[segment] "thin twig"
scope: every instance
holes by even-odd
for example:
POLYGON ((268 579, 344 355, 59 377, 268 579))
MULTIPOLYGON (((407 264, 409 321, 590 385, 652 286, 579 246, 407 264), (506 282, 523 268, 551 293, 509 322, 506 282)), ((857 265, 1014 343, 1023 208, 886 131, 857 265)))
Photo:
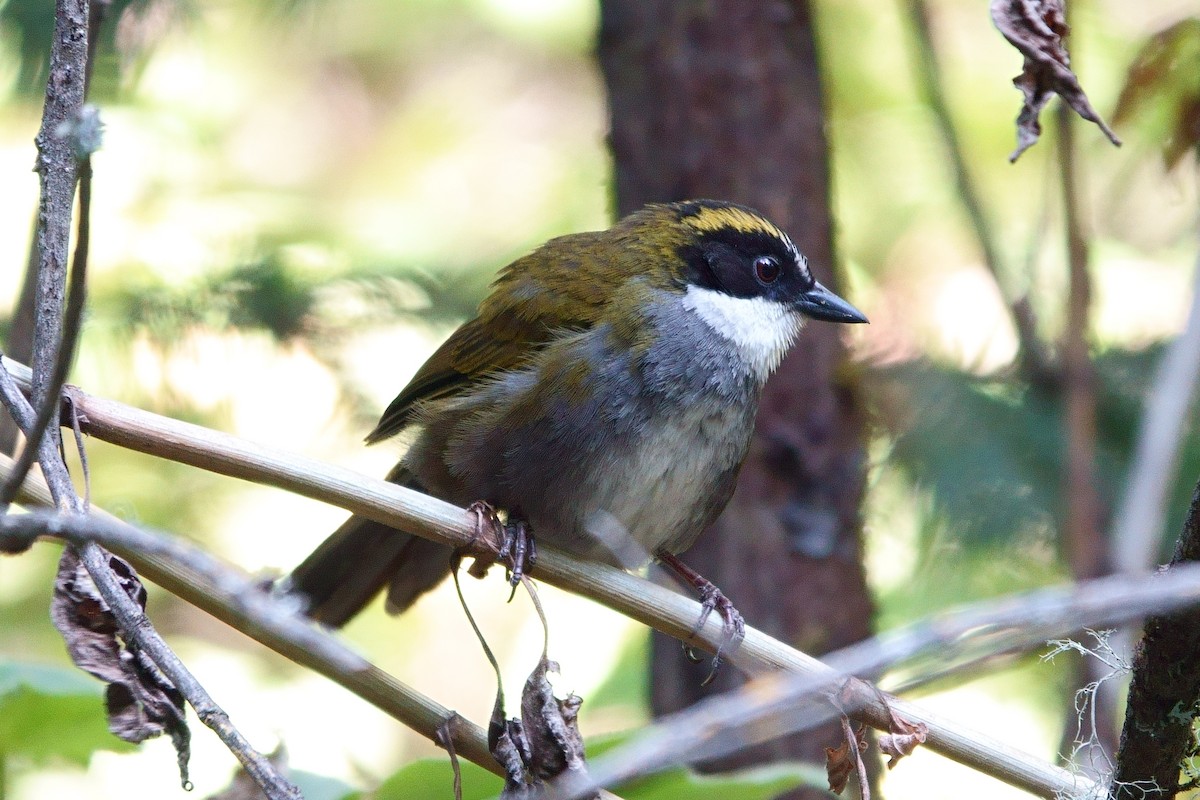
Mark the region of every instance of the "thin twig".
MULTIPOLYGON (((271 800, 295 800, 300 797, 299 790, 284 778, 266 756, 254 749, 158 633, 141 608, 127 593, 110 567, 109 555, 96 542, 88 540, 75 545, 81 560, 128 642, 133 641, 156 665, 193 708, 202 722, 216 733, 271 800)), ((75 493, 53 440, 48 437, 43 439, 39 448, 39 460, 55 507, 86 520, 81 501, 75 493)), ((3 401, 13 403, 13 419, 29 419, 33 413, 23 394, 3 391, 3 401)))
MULTIPOLYGON (((878 696, 875 689, 851 676, 876 674, 921 657, 951 658, 960 653, 968 657, 957 666, 976 663, 978 657, 1027 651, 1056 636, 1083 628, 1104 627, 1200 604, 1200 564, 1182 564, 1160 574, 1122 575, 983 601, 935 615, 827 655, 820 674, 796 675, 769 675, 659 721, 592 763, 590 773, 595 784, 611 784, 676 764, 684 752, 688 761, 708 760, 769 739, 814 728, 839 713, 839 707, 817 699, 836 689, 838 706, 853 715, 863 701, 878 696)), ((1086 777, 1077 776, 1075 785, 1063 795, 1084 797, 1095 787, 1086 777)), ((910 718, 911 705, 888 698, 887 704, 898 716, 910 718)), ((591 785, 562 786, 561 797, 573 797, 591 785)), ((945 669, 928 670, 926 680, 943 676, 945 669)), ((908 682, 911 689, 925 683, 919 677, 908 682)), ((1193 513, 1200 509, 1200 492, 1193 513)))
POLYGON ((76 245, 72 261, 63 332, 62 346, 58 348, 46 394, 31 425, 22 428, 26 433, 26 441, 18 459, 11 478, 0 486, 0 513, 4 512, 15 497, 17 488, 37 458, 41 442, 51 422, 59 417, 60 407, 59 398, 69 372, 78 343, 86 292, 86 280, 90 233, 91 168, 90 157, 84 157, 80 165, 79 190, 79 203, 80 213, 77 225, 76 245))
MULTIPOLYGON (((144 577, 285 657, 338 683, 415 731, 446 747, 446 735, 452 736, 453 752, 500 776, 504 772, 488 750, 485 730, 384 672, 345 645, 338 637, 299 615, 291 602, 264 592, 253 580, 186 540, 139 529, 94 507, 87 517, 49 516, 55 529, 47 533, 77 540, 89 538, 131 562, 144 577)), ((18 499, 23 505, 52 508, 54 504, 47 486, 33 475, 24 481, 18 499)), ((0 522, 0 537, 9 536, 14 547, 21 544, 19 537, 28 537, 40 522, 0 522)), ((7 476, 13 462, 0 454, 0 480, 7 476)))
MULTIPOLYGON (((1097 413, 1096 371, 1090 352, 1090 318, 1092 287, 1090 268, 1090 247, 1084 223, 1082 172, 1074 139, 1075 117, 1068 105, 1060 101, 1057 110, 1058 129, 1057 146, 1062 186, 1068 277, 1066 322, 1061 349, 1065 442, 1065 477, 1062 487, 1064 503, 1061 537, 1064 558, 1076 580, 1095 578, 1111 570, 1110 546, 1103 534, 1103 508, 1096 457, 1097 413)), ((1115 696, 1109 692, 1097 693, 1095 703, 1101 723, 1092 733, 1108 755, 1116 750, 1117 709, 1115 696)), ((1081 686, 1101 678, 1095 661, 1085 660, 1079 664, 1081 686)))
POLYGON ((1082 220, 1079 167, 1073 138, 1074 118, 1069 106, 1060 103, 1058 109, 1059 134, 1057 138, 1062 182, 1069 282, 1063 345, 1064 392, 1067 440, 1065 497, 1067 504, 1063 535, 1069 565, 1077 578, 1093 578, 1107 571, 1109 556, 1100 535, 1100 500, 1097 488, 1095 458, 1096 421, 1095 370, 1091 360, 1089 331, 1091 298, 1090 249, 1082 220))
POLYGON ((937 60, 937 48, 925 0, 906 0, 911 24, 915 39, 912 55, 916 69, 919 88, 924 92, 954 171, 955 185, 983 256, 984 263, 1011 312, 1020 347, 1019 355, 1028 379, 1037 385, 1052 386, 1058 382, 1058 372, 1036 330, 1036 317, 1027 297, 1012 288, 1004 270, 1003 261, 994 231, 989 221, 967 164, 963 146, 950 111, 937 60))
MULTIPOLYGON (((224 433, 164 417, 71 389, 72 396, 86 422, 84 431, 108 442, 220 473, 278 487, 342 507, 366 518, 455 547, 471 549, 475 538, 474 518, 465 510, 420 493, 349 470, 246 441, 224 433)), ((629 617, 713 653, 725 637, 721 621, 712 619, 693 636, 692 628, 702 609, 696 601, 633 575, 605 565, 582 561, 545 546, 533 573, 536 578, 593 599, 629 617)), ((1069 772, 1029 755, 1022 754, 988 736, 906 703, 888 698, 899 714, 930 726, 928 748, 1043 797, 1074 793, 1078 782, 1069 772)), ((744 641, 732 659, 744 671, 755 674, 779 670, 826 675, 829 669, 819 661, 749 627, 744 641)), ((876 727, 888 725, 888 710, 873 692, 864 692, 863 711, 855 717, 876 727)), ((26 372, 10 361, 4 362, 19 380, 26 372)))
POLYGON ((1161 544, 1168 494, 1173 484, 1180 451, 1185 441, 1184 432, 1191 420, 1188 412, 1194 400, 1200 375, 1200 256, 1198 254, 1193 277, 1192 300, 1183 332, 1168 346, 1157 368, 1143 411, 1128 479, 1116 513, 1112 533, 1114 567, 1120 571, 1135 572, 1146 569, 1156 562, 1161 544))

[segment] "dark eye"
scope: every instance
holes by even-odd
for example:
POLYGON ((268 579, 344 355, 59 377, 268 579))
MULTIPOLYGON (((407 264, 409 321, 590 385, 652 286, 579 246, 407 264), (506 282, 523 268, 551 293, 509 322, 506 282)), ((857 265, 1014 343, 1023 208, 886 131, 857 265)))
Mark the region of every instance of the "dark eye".
POLYGON ((759 256, 754 262, 756 277, 763 283, 769 284, 775 282, 779 277, 781 273, 781 268, 779 263, 773 256, 759 256))

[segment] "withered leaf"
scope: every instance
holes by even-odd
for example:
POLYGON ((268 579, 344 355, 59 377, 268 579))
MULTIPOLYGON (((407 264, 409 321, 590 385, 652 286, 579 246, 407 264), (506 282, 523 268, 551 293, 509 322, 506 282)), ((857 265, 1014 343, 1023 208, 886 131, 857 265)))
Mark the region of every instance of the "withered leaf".
POLYGON ((842 716, 843 741, 837 748, 825 748, 827 777, 830 791, 837 794, 842 793, 847 786, 850 775, 856 772, 860 775, 860 787, 865 799, 869 798, 869 788, 865 779, 866 771, 865 765, 862 761, 862 754, 868 747, 864 728, 860 727, 857 731, 853 730, 848 719, 842 716))
MULTIPOLYGON (((577 719, 582 700, 573 694, 561 699, 556 697, 547 677, 548 673, 557 670, 557 665, 543 656, 527 680, 522 693, 520 720, 503 718, 502 700, 498 697, 489 728, 489 745, 493 754, 505 769, 507 777, 502 799, 507 800, 523 800, 539 795, 548 781, 566 775, 585 776, 586 768, 583 739, 578 729, 577 719)), ((598 792, 587 797, 598 797, 598 792)))
POLYGON ((890 757, 887 765, 887 769, 892 769, 900 759, 913 753, 918 746, 925 743, 928 733, 928 726, 924 723, 918 722, 914 723, 893 714, 890 733, 877 736, 880 750, 890 757))
POLYGON ((1024 104, 1017 118, 1017 147, 1008 159, 1014 161, 1039 139, 1041 131, 1039 115, 1054 94, 1058 94, 1081 117, 1098 125, 1113 144, 1118 146, 1122 143, 1093 108, 1071 68, 1068 54, 1062 40, 1070 32, 1065 20, 1062 0, 992 0, 990 8, 993 21, 1001 33, 1024 57, 1023 72, 1012 81, 1024 94, 1024 104))
POLYGON ((1164 161, 1169 169, 1175 167, 1186 153, 1200 147, 1200 19, 1190 18, 1175 23, 1149 37, 1131 63, 1114 112, 1114 122, 1119 123, 1139 117, 1153 139, 1162 143, 1164 161))
POLYGON ((557 698, 547 678, 548 672, 557 672, 559 665, 543 657, 525 683, 521 704, 522 721, 530 755, 529 769, 536 781, 542 782, 566 773, 582 773, 586 771, 583 739, 578 729, 578 713, 583 701, 578 695, 570 694, 564 699, 557 698))
POLYGON ((854 760, 851 756, 849 742, 844 742, 835 748, 825 748, 826 758, 826 767, 829 790, 838 795, 847 787, 849 777, 855 768, 854 760))
MULTIPOLYGON (((131 642, 124 640, 114 617, 74 550, 67 548, 60 559, 51 606, 51 618, 64 639, 69 654, 76 665, 106 683, 105 699, 110 731, 125 741, 136 743, 167 733, 171 736, 177 754, 182 782, 189 786, 187 767, 190 752, 190 732, 186 724, 183 697, 152 661, 131 642)), ((108 553, 110 565, 127 594, 144 610, 147 594, 130 564, 108 553)))

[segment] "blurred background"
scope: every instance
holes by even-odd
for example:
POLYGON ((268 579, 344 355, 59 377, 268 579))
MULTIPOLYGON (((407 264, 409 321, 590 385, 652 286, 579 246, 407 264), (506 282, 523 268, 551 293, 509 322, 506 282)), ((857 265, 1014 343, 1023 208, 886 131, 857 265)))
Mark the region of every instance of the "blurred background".
MULTIPOLYGON (((604 87, 594 56, 599 10, 590 0, 328 0, 200 3, 155 0, 114 4, 91 90, 107 129, 94 165, 90 307, 72 382, 101 395, 381 476, 397 459, 397 445, 361 446, 379 412, 445 335, 471 313, 496 269, 553 235, 608 226, 613 208, 604 87)), ((1021 370, 1010 299, 1024 295, 1037 314, 1033 329, 1052 353, 1067 324, 1068 270, 1052 103, 1043 141, 1010 165, 1020 57, 996 32, 978 0, 935 0, 928 7, 943 89, 988 224, 999 282, 963 203, 917 59, 911 4, 878 0, 817 0, 813 5, 826 91, 841 289, 873 322, 846 332, 870 416, 869 470, 864 519, 866 569, 881 631, 957 603, 1067 580, 1081 572, 1063 538, 1063 410, 1021 370)), ((1095 466, 1105 531, 1125 489, 1146 396, 1167 343, 1185 327, 1197 254, 1196 121, 1200 116, 1200 35, 1189 19, 1200 2, 1072 2, 1072 63, 1095 106, 1110 122, 1137 62, 1116 126, 1126 146, 1115 150, 1093 126, 1076 125, 1081 215, 1091 246, 1092 306, 1089 327, 1096 391, 1095 466)), ((104 733, 99 684, 71 668, 46 612, 58 548, 42 544, 19 558, 0 558, 0 778, 3 798, 182 796, 169 743, 155 740, 135 751, 104 733)), ((282 744, 316 798, 372 787, 436 749, 369 705, 151 587, 150 616, 237 725, 263 750, 282 744)), ((252 573, 274 574, 294 566, 344 518, 344 511, 274 491, 89 442, 94 503, 127 519, 197 540, 252 573)), ((0 312, 17 305, 38 185, 33 171, 53 5, 39 0, 6 0, 0 8, 0 312)), ((647 720, 645 630, 600 607, 543 586, 560 689, 583 695, 582 729, 587 737, 633 729, 647 720)), ((490 712, 495 680, 447 585, 398 620, 376 607, 348 626, 347 638, 383 668, 477 722, 490 712)), ((920 701, 1050 760, 1069 749, 1078 669, 1066 660, 1011 660, 972 683, 944 682, 920 701)), ((524 597, 502 606, 499 576, 465 586, 514 694, 540 654, 541 629, 524 597)), ((1010 797, 1018 791, 921 752, 885 779, 891 797, 1010 797)), ((1155 561, 1168 555, 1200 467, 1200 443, 1189 415, 1152 548, 1155 561)), ((206 730, 194 725, 193 797, 225 787, 236 762, 206 730)))

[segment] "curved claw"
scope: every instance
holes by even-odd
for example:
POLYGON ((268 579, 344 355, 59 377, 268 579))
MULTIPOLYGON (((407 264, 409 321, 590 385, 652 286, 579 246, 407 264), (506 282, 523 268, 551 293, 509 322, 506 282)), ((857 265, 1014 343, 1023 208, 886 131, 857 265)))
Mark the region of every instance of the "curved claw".
MULTIPOLYGON (((711 669, 701 686, 707 686, 715 677, 721 663, 722 655, 735 650, 745 637, 745 625, 744 618, 717 586, 689 567, 672 554, 664 551, 658 551, 657 558, 700 593, 701 613, 688 638, 693 638, 701 631, 714 609, 723 620, 723 636, 714 656, 711 669)), ((701 661, 693 648, 684 644, 685 656, 695 663, 701 661)))

